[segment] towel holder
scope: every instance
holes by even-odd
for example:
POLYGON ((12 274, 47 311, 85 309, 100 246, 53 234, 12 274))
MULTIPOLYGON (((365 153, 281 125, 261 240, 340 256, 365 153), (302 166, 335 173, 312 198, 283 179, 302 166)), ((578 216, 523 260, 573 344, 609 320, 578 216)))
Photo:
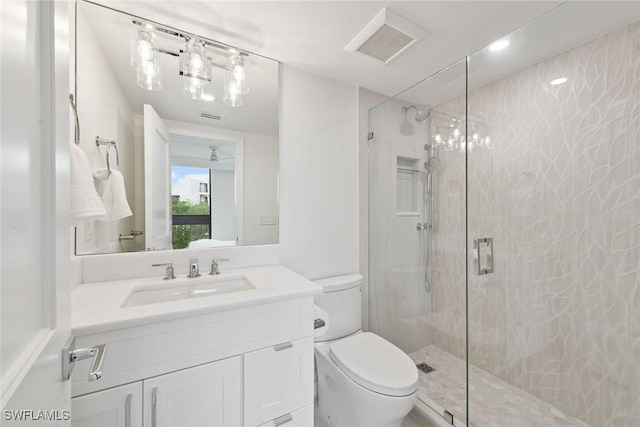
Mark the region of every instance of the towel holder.
POLYGON ((97 147, 103 146, 107 146, 106 157, 107 170, 110 177, 111 173, 111 170, 109 158, 109 148, 114 147, 116 154, 116 170, 119 170, 119 154, 116 141, 112 140, 109 140, 96 136, 95 142, 97 147))

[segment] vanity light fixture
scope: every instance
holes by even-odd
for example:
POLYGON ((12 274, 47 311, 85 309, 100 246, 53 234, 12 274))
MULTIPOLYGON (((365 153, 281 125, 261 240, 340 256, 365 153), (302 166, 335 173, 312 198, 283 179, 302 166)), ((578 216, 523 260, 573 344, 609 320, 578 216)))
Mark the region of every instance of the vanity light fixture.
POLYGON ((138 85, 148 90, 158 90, 162 89, 161 72, 158 62, 158 55, 159 51, 157 43, 157 36, 152 29, 145 27, 132 28, 130 40, 130 64, 136 70, 137 82, 138 85))
POLYGON ((431 127, 432 131, 432 141, 434 141, 436 147, 442 146, 445 151, 452 151, 457 150, 462 153, 471 152, 476 148, 488 149, 492 148, 492 142, 489 127, 485 124, 472 120, 468 120, 466 125, 468 133, 468 138, 464 138, 465 122, 462 120, 434 110, 432 113, 431 127))
POLYGON ((229 71, 233 76, 239 89, 241 94, 246 94, 250 91, 246 79, 246 68, 245 57, 238 52, 234 52, 230 59, 230 69, 229 71))
POLYGON ((243 103, 243 94, 249 93, 249 88, 246 81, 245 60, 241 54, 235 52, 229 57, 230 65, 225 74, 225 91, 224 102, 231 107, 240 107, 243 103))
POLYGON ((211 81, 211 62, 207 55, 207 50, 205 44, 201 40, 194 38, 190 38, 186 40, 184 48, 180 54, 180 68, 179 73, 183 78, 183 92, 186 97, 192 99, 200 99, 203 95, 203 87, 211 81))
POLYGON ((246 75, 246 65, 248 54, 223 44, 174 29, 156 24, 151 24, 133 20, 133 26, 130 39, 130 64, 137 71, 138 83, 141 87, 150 90, 160 90, 162 86, 160 79, 160 68, 158 64, 158 53, 179 57, 179 67, 178 71, 183 80, 183 93, 187 98, 212 102, 216 99, 210 91, 205 93, 205 87, 212 82, 212 66, 225 70, 224 102, 233 107, 240 107, 243 103, 243 95, 249 92, 246 75), (158 46, 159 35, 166 35, 179 38, 184 40, 184 46, 178 53, 158 46), (211 49, 215 50, 214 54, 230 54, 227 65, 214 62, 207 52, 211 49))

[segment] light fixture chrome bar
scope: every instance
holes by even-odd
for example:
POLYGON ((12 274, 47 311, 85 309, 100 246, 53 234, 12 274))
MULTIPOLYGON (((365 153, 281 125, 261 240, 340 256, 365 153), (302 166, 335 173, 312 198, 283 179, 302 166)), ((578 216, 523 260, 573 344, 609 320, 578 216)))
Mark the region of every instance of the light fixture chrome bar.
POLYGON ((149 24, 136 20, 132 20, 132 24, 148 28, 150 26, 152 30, 173 36, 185 39, 196 38, 201 41, 207 46, 233 53, 237 52, 241 55, 245 56, 249 56, 249 54, 243 51, 239 51, 237 48, 217 42, 192 34, 158 24, 149 24))
MULTIPOLYGON (((211 57, 207 57, 209 60, 212 66, 229 71, 230 67, 225 65, 214 62, 211 57)), ((158 49, 158 52, 164 54, 175 57, 179 57, 180 53, 179 52, 175 52, 163 49, 158 49)))

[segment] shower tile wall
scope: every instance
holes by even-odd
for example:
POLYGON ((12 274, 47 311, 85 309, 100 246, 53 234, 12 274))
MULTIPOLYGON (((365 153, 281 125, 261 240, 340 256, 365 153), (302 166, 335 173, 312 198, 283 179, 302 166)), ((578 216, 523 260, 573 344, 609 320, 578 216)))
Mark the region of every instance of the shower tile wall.
POLYGON ((430 342, 422 329, 421 318, 431 311, 430 295, 425 290, 420 248, 420 233, 416 228, 417 223, 425 222, 423 214, 412 216, 398 216, 397 201, 398 157, 414 159, 416 168, 415 178, 419 180, 416 195, 419 199, 417 205, 424 212, 423 188, 426 175, 423 165, 427 155, 423 147, 427 140, 428 126, 414 121, 415 112, 411 110, 404 115, 402 107, 408 104, 395 100, 390 100, 370 111, 369 125, 375 136, 369 143, 369 161, 371 177, 369 183, 369 227, 370 251, 369 255, 370 293, 369 300, 370 320, 369 329, 387 339, 408 353, 423 347, 430 342))
MULTIPOLYGON (((469 93, 469 119, 489 125, 494 146, 490 149, 477 149, 468 155, 468 191, 469 239, 493 236, 495 247, 495 274, 477 277, 469 264, 469 361, 593 426, 640 426, 640 23, 635 23, 534 65, 469 93), (551 79, 564 76, 570 80, 560 86, 549 86, 551 79)), ((442 313, 456 313, 453 319, 442 320, 452 326, 447 333, 433 334, 434 344, 464 359, 464 306, 460 306, 462 288, 451 285, 464 280, 464 256, 454 250, 465 246, 449 238, 464 219, 464 154, 439 150, 444 166, 437 176, 437 233, 433 277, 434 320, 442 313)), ((462 99, 456 99, 434 109, 462 117, 462 99)))

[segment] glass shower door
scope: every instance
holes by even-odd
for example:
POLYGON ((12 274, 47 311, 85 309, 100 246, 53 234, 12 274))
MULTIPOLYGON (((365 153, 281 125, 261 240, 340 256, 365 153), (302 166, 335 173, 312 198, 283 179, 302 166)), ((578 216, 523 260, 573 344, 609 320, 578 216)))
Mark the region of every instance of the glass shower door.
POLYGON ((469 277, 468 286, 469 422, 477 426, 640 426, 640 209, 640 44, 640 21, 640 9, 623 3, 568 2, 503 39, 509 42, 504 50, 484 49, 469 58, 468 129, 469 146, 467 154, 468 192, 469 277), (488 264, 487 254, 472 248, 486 249, 486 238, 492 238, 493 273, 477 266, 488 264), (624 17, 614 27, 605 31, 603 24, 612 12, 624 17), (560 23, 568 36, 549 39, 547 31, 560 23), (576 39, 587 28, 602 32, 598 35, 593 32, 576 39))
POLYGON ((420 370, 420 386, 418 392, 418 404, 430 409, 459 426, 467 424, 466 341, 465 202, 465 148, 464 144, 466 97, 466 60, 462 60, 369 111, 369 129, 373 136, 369 141, 369 216, 369 326, 371 331, 380 335, 409 354, 420 370))

